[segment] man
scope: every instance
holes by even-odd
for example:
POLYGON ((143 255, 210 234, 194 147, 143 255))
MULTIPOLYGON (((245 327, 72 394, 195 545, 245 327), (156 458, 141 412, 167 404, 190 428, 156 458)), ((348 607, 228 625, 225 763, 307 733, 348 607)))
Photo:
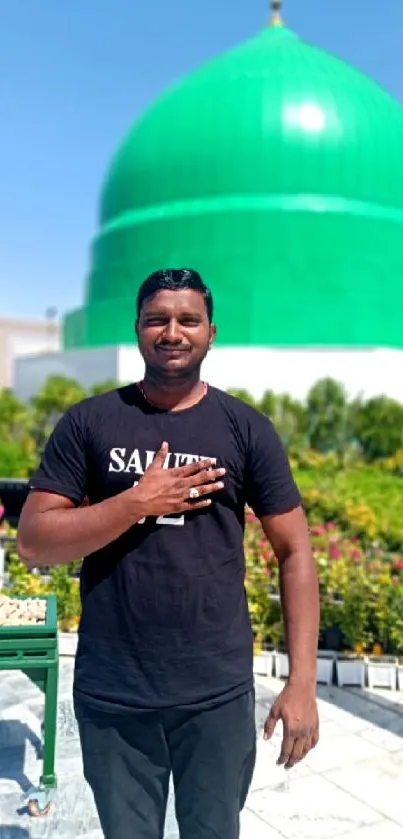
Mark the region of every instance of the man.
POLYGON ((180 839, 238 839, 240 812, 244 806, 254 768, 256 744, 253 673, 253 641, 244 588, 243 528, 245 503, 253 508, 279 560, 283 609, 290 656, 290 677, 266 721, 264 735, 270 738, 279 719, 284 723, 284 736, 279 762, 290 769, 319 741, 316 696, 316 655, 318 635, 318 589, 307 524, 284 450, 270 421, 252 408, 201 381, 200 367, 215 338, 212 295, 195 271, 165 270, 151 275, 138 293, 136 332, 145 367, 145 381, 85 400, 66 412, 51 436, 19 522, 18 550, 30 567, 67 563, 84 556, 81 578, 82 612, 75 672, 74 699, 81 740, 85 776, 92 789, 106 839, 162 839, 170 775, 174 782, 180 839))

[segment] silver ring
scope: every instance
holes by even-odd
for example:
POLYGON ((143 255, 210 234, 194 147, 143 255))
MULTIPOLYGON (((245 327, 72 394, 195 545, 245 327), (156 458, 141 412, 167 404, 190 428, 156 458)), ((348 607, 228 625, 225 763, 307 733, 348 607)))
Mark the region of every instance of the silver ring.
POLYGON ((189 491, 189 498, 193 500, 199 498, 200 494, 199 490, 195 487, 191 487, 189 491))

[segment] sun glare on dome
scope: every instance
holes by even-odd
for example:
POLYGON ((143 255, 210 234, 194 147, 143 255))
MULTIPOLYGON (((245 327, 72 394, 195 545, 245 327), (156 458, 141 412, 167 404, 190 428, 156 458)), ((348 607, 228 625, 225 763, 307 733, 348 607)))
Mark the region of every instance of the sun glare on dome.
POLYGON ((285 105, 283 113, 284 121, 288 124, 299 128, 307 132, 321 132, 325 128, 326 122, 326 116, 323 110, 315 103, 306 102, 301 105, 285 105))

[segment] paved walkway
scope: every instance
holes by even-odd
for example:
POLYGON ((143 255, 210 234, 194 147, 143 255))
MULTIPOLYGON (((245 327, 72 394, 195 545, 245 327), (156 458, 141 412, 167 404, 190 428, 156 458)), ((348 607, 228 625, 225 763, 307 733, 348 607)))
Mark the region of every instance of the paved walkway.
MULTIPOLYGON (((381 839, 403 839, 403 707, 401 695, 384 692, 370 695, 362 691, 344 690, 333 688, 319 688, 321 728, 321 742, 304 763, 287 774, 276 766, 275 760, 279 749, 280 731, 272 743, 259 742, 258 759, 252 788, 242 820, 242 839, 381 839)), ((21 787, 29 783, 37 783, 40 772, 34 742, 40 731, 42 695, 21 673, 0 673, 0 839, 102 839, 91 794, 82 776, 79 743, 71 704, 72 658, 62 662, 60 675, 57 765, 59 788, 51 814, 45 819, 31 819, 21 807, 21 787)), ((281 688, 281 683, 271 679, 257 678, 257 722, 261 727, 271 701, 281 688)), ((174 839, 178 836, 171 798, 166 827, 166 839, 174 839)))

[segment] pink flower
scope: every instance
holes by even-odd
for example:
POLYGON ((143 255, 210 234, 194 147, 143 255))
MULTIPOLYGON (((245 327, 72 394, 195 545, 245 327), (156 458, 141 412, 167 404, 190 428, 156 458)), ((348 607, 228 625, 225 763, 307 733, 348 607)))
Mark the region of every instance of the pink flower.
POLYGON ((330 552, 329 550, 330 557, 332 560, 336 560, 340 558, 341 554, 338 548, 337 547, 332 545, 331 547, 330 545, 330 552))

